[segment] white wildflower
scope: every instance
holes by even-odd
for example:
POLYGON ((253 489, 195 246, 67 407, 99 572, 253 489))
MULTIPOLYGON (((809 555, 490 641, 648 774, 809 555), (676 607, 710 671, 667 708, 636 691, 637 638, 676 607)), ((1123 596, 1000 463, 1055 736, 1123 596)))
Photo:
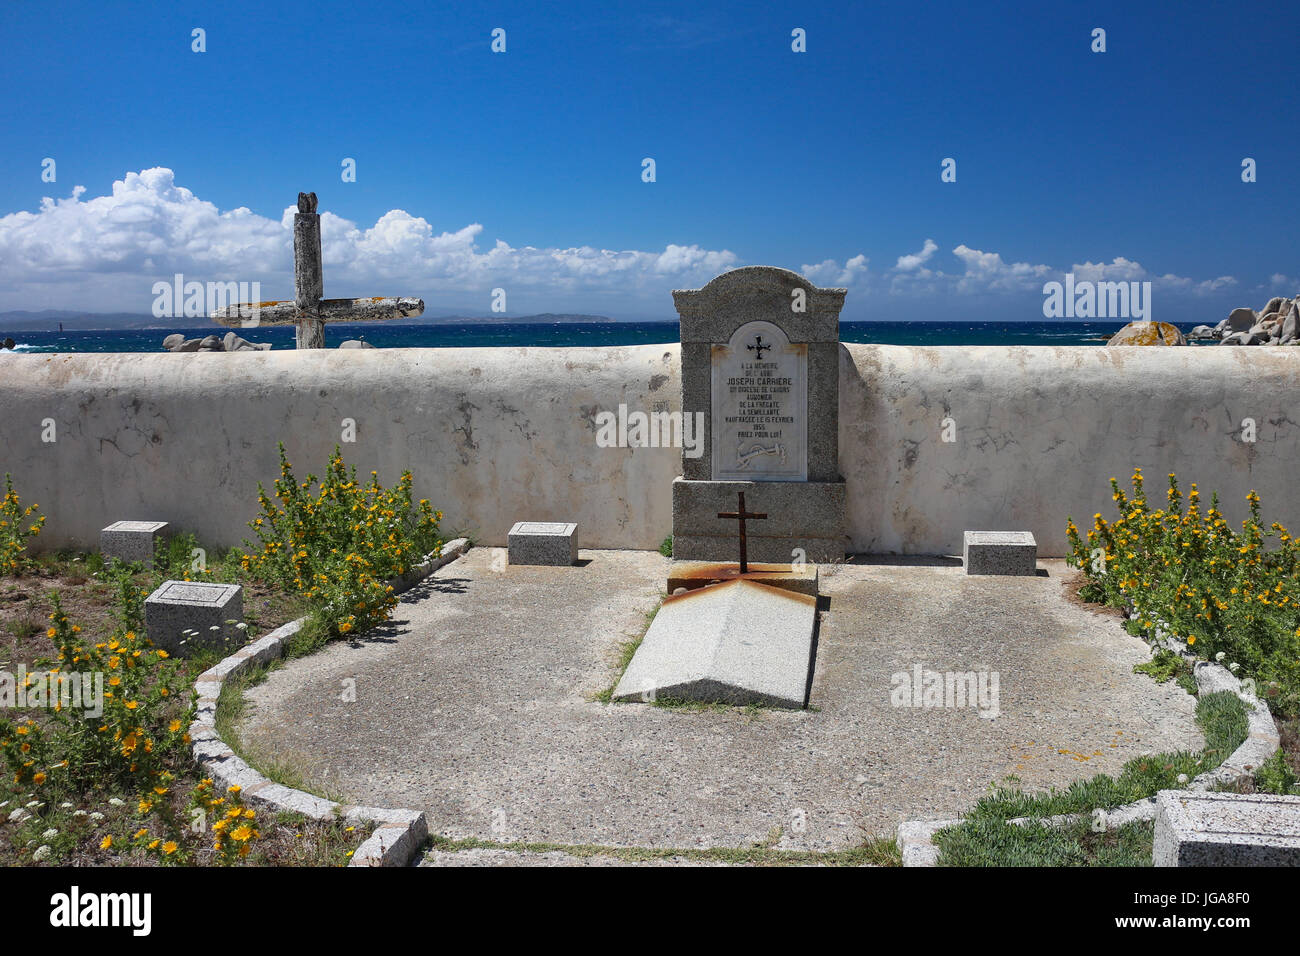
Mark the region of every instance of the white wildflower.
POLYGON ((49 828, 42 835, 42 839, 48 840, 52 840, 58 836, 58 830, 54 828, 49 828))
POLYGON ((33 862, 41 862, 49 858, 52 851, 48 845, 41 845, 33 852, 32 857, 33 862))

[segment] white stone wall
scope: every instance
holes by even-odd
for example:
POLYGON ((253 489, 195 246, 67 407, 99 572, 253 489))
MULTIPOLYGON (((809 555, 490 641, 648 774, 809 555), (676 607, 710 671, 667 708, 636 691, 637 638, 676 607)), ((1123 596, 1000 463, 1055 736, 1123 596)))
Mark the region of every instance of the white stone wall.
POLYGON ((1065 524, 1067 514, 1085 531, 1098 511, 1109 521, 1116 514, 1107 480, 1114 476, 1126 490, 1134 467, 1142 467, 1153 508, 1164 503, 1168 472, 1176 472, 1184 495, 1195 480, 1208 507, 1210 490, 1219 490, 1225 516, 1234 524, 1247 514, 1244 495, 1253 488, 1263 497, 1264 517, 1300 531, 1300 349, 1212 347, 910 347, 847 345, 841 368, 840 462, 848 485, 849 529, 854 550, 885 553, 960 554, 963 530, 1029 530, 1036 536, 1040 556, 1066 553, 1065 524), (1256 442, 1243 443, 1241 423, 1247 416, 1256 420, 1256 442), (956 442, 941 441, 944 418, 954 419, 956 442))
MULTIPOLYGON (((24 501, 37 501, 49 519, 39 545, 95 544, 99 529, 118 519, 164 519, 212 544, 237 544, 256 508, 256 482, 272 483, 277 473, 275 443, 283 439, 299 476, 321 468, 349 418, 356 420, 357 442, 342 445, 347 461, 391 484, 405 466, 417 474, 416 492, 445 511, 445 530, 471 533, 481 545, 504 545, 509 526, 519 520, 577 521, 581 547, 655 548, 671 530, 671 479, 681 471, 676 448, 597 448, 595 415, 624 403, 632 412, 679 409, 678 345, 592 349, 380 349, 214 354, 8 355, 0 359, 0 471, 11 471, 24 501), (56 421, 57 441, 41 442, 44 419, 56 421)), ((1265 515, 1300 528, 1296 487, 1300 450, 1300 348, 907 347, 848 345, 842 350, 840 463, 848 484, 849 530, 853 550, 921 554, 958 553, 965 528, 1031 530, 1044 556, 1063 553, 1065 514, 1086 525, 1094 512, 1113 515, 1106 478, 1126 479, 1137 464, 1160 500, 1168 471, 1222 493, 1230 519, 1240 520, 1244 493, 1254 487, 1264 498, 1265 515), (1241 442, 1241 420, 1257 420, 1257 442, 1241 442), (957 441, 941 442, 944 417, 954 418, 957 441)))

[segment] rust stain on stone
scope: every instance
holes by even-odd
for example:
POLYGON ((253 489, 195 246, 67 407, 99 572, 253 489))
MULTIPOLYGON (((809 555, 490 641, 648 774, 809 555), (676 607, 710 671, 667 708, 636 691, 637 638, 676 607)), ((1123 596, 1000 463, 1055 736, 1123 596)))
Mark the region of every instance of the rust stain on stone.
MULTIPOLYGON (((815 606, 817 600, 814 596, 793 591, 778 585, 765 583, 753 572, 741 576, 734 565, 731 569, 732 573, 730 579, 711 581, 689 589, 684 594, 667 596, 663 604, 684 601, 703 594, 712 592, 719 588, 743 581, 762 588, 774 595, 787 598, 797 603, 815 606)), ((725 564, 718 567, 726 568, 725 564)))

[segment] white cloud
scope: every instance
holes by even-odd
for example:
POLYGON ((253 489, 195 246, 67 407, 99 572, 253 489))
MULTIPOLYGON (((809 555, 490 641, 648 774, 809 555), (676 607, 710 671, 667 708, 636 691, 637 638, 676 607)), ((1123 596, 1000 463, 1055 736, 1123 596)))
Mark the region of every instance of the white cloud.
POLYGON ((1043 282, 1055 274, 1055 270, 1046 265, 1019 262, 1005 263, 1000 254, 973 249, 962 244, 954 248, 953 252, 963 263, 965 272, 956 282, 956 290, 963 293, 997 291, 1007 292, 1035 290, 1040 291, 1043 282))
POLYGON ((910 272, 915 271, 928 261, 938 249, 938 245, 932 239, 926 238, 920 252, 898 257, 895 267, 898 272, 910 272))
MULTIPOLYGON (((82 201, 86 189, 78 185, 67 199, 44 199, 37 213, 20 212, 0 217, 0 261, 7 263, 0 301, 10 308, 67 307, 148 311, 153 283, 179 272, 196 281, 262 281, 266 298, 292 297, 292 223, 296 205, 286 207, 275 220, 242 207, 224 212, 175 183, 172 170, 160 167, 129 174, 113 185, 111 194, 82 201)), ((663 307, 672 288, 702 285, 717 274, 741 264, 734 252, 671 243, 661 251, 609 250, 587 246, 562 248, 515 247, 501 240, 480 249, 483 226, 476 223, 440 233, 424 218, 393 208, 368 228, 322 210, 322 248, 327 296, 390 294, 466 302, 499 285, 511 293, 511 310, 516 312, 521 299, 543 308, 559 293, 615 293, 663 307)))
POLYGON ((867 277, 869 270, 869 259, 862 253, 847 260, 842 268, 835 259, 827 259, 818 264, 801 266, 800 272, 808 279, 818 285, 828 287, 847 287, 859 284, 867 277))
MULTIPOLYGON (((112 186, 111 194, 85 199, 86 188, 77 185, 66 199, 45 198, 36 212, 16 212, 0 218, 0 308, 83 308, 98 311, 149 311, 153 283, 179 272, 198 281, 260 281, 266 299, 292 296, 292 204, 271 218, 242 207, 223 211, 175 182, 172 170, 159 167, 128 174, 112 186)), ((670 317, 670 290, 700 286, 718 274, 744 263, 734 252, 673 243, 660 250, 613 250, 584 246, 558 247, 515 246, 499 238, 488 243, 478 222, 439 232, 427 219, 394 208, 366 227, 325 210, 321 213, 326 295, 334 297, 382 294, 421 296, 432 305, 487 306, 491 288, 506 288, 511 311, 580 311, 608 309, 670 317)), ((944 272, 938 242, 926 237, 920 250, 899 255, 892 269, 872 274, 866 254, 802 265, 801 272, 818 285, 852 288, 853 307, 881 293, 914 297, 1040 294, 1043 282, 1061 279, 1065 271, 1045 264, 1005 261, 1000 253, 958 245, 952 251, 958 270, 944 272)), ((1138 262, 1118 255, 1108 263, 1087 261, 1070 266, 1078 280, 1151 281, 1154 287, 1194 297, 1220 293, 1238 284, 1232 275, 1198 281, 1172 274, 1153 275, 1138 262)), ((1295 288, 1297 281, 1276 273, 1269 282, 1282 292, 1295 288)))

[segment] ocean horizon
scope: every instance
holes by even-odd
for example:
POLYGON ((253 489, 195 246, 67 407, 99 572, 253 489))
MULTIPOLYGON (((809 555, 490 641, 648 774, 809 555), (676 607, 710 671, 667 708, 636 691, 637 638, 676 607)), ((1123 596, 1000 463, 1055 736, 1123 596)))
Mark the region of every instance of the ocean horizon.
MULTIPOLYGON (((382 323, 328 323, 325 328, 326 347, 334 348, 346 340, 361 339, 378 348, 579 347, 599 347, 678 343, 679 323, 675 320, 589 323, 467 323, 387 326, 382 323)), ((1101 346, 1127 321, 977 321, 877 320, 840 322, 840 338, 844 343, 928 346, 1054 345, 1101 346)), ((15 353, 124 353, 163 352, 162 339, 177 332, 191 339, 224 334, 232 329, 210 326, 175 328, 4 332, 15 340, 15 353)), ((251 342, 270 342, 275 350, 294 348, 294 329, 291 325, 232 330, 251 342)), ((1185 335, 1198 323, 1174 322, 1185 335)))

